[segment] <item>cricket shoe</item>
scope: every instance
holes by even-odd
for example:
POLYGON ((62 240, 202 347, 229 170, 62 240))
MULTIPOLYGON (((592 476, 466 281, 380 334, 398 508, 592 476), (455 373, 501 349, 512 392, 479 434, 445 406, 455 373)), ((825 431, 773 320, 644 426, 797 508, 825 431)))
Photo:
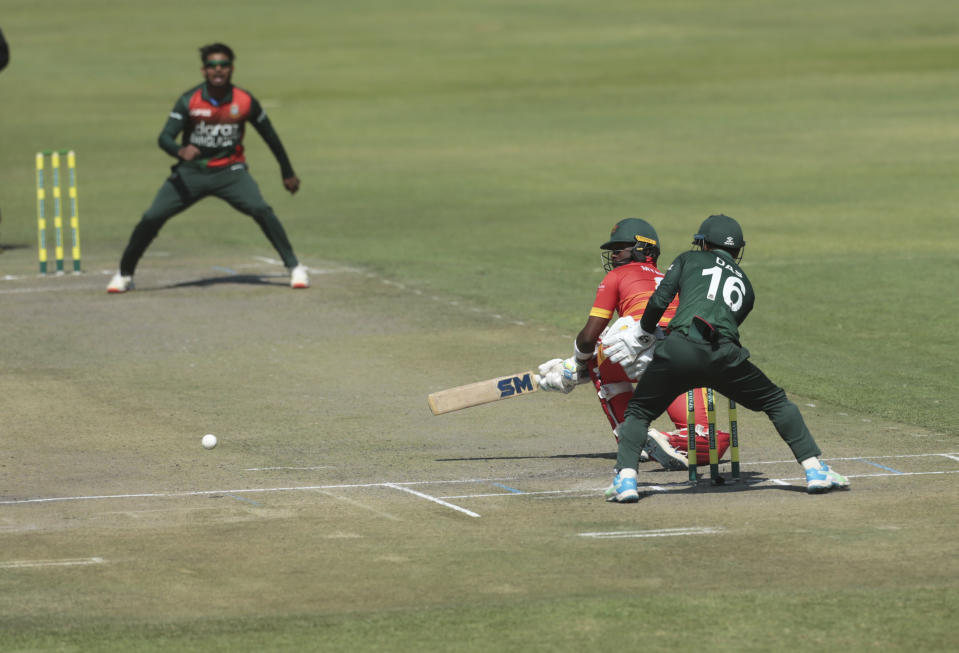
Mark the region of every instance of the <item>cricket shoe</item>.
POLYGON ((607 502, 631 503, 638 502, 639 498, 637 487, 636 470, 628 469, 622 469, 615 476, 612 484, 605 492, 605 497, 607 502))
POLYGON ((301 264, 298 264, 290 270, 290 286, 294 289, 302 289, 309 288, 310 286, 308 271, 307 267, 301 264))
POLYGON ((819 467, 805 470, 807 485, 807 493, 813 494, 826 492, 836 488, 849 488, 849 483, 848 479, 829 468, 824 462, 819 461, 819 467))
POLYGON ((123 293, 134 289, 134 286, 132 276, 127 275, 123 275, 118 271, 112 278, 107 287, 107 293, 123 293))
POLYGON ((653 428, 649 428, 646 448, 652 457, 663 466, 666 470, 677 471, 688 469, 688 455, 672 446, 669 441, 668 437, 664 434, 653 428))

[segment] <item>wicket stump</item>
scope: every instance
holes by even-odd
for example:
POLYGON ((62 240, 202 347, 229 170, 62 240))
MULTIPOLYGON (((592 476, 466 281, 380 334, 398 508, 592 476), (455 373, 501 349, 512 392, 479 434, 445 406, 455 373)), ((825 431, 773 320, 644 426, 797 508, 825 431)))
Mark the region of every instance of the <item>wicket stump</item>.
POLYGON ((63 219, 61 205, 60 165, 60 155, 67 156, 68 177, 68 194, 70 202, 70 213, 69 224, 72 240, 72 248, 71 252, 74 274, 81 273, 81 259, 79 233, 78 200, 76 177, 76 159, 74 150, 46 150, 36 153, 37 205, 38 247, 39 270, 42 275, 48 272, 48 260, 46 208, 47 192, 45 180, 45 157, 50 155, 52 179, 51 186, 54 212, 53 219, 55 250, 56 274, 60 275, 64 274, 63 219))
MULTIPOLYGON (((706 392, 710 477, 712 485, 720 485, 725 483, 725 479, 719 474, 719 458, 716 437, 716 416, 714 400, 714 391, 707 387, 706 392)), ((695 390, 689 390, 687 394, 687 435, 689 482, 694 485, 698 481, 695 422, 695 390)), ((731 482, 735 483, 740 480, 740 466, 737 409, 736 403, 733 399, 729 399, 729 409, 731 482)))

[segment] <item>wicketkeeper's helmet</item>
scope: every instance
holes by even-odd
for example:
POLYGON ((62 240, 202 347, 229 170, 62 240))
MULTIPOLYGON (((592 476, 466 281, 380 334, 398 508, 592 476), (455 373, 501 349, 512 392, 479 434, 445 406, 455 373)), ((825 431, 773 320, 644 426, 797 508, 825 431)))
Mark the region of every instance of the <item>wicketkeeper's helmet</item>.
POLYGON ((730 217, 722 214, 710 215, 701 225, 693 240, 693 245, 701 247, 706 243, 722 249, 728 250, 732 253, 740 252, 745 245, 742 228, 737 221, 730 217))
POLYGON ((647 221, 637 218, 626 218, 616 223, 611 232, 609 240, 602 245, 604 263, 604 267, 608 271, 617 266, 633 261, 646 262, 649 258, 655 263, 660 254, 660 243, 658 235, 654 228, 647 221), (623 247, 616 247, 628 243, 633 246, 631 260, 616 262, 612 259, 613 252, 623 247))

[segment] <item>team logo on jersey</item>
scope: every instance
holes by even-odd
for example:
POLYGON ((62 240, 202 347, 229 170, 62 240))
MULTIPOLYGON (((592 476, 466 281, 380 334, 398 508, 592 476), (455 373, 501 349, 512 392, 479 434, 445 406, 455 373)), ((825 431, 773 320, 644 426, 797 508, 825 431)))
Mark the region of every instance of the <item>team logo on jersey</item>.
POLYGON ((190 143, 199 147, 213 147, 220 148, 231 147, 235 145, 235 141, 239 137, 240 131, 239 125, 235 124, 207 124, 204 120, 194 125, 193 130, 190 135, 190 143))
POLYGON ((230 105, 230 115, 235 117, 239 115, 240 111, 239 107, 236 103, 230 105))

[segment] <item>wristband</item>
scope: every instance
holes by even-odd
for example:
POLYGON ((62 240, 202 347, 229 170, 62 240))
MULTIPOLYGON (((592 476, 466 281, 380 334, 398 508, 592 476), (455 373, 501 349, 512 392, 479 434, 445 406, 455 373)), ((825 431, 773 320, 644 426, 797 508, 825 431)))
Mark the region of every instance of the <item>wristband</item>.
POLYGON ((586 361, 590 360, 593 356, 593 352, 586 353, 579 350, 576 340, 574 338, 574 354, 575 358, 579 361, 586 361))

